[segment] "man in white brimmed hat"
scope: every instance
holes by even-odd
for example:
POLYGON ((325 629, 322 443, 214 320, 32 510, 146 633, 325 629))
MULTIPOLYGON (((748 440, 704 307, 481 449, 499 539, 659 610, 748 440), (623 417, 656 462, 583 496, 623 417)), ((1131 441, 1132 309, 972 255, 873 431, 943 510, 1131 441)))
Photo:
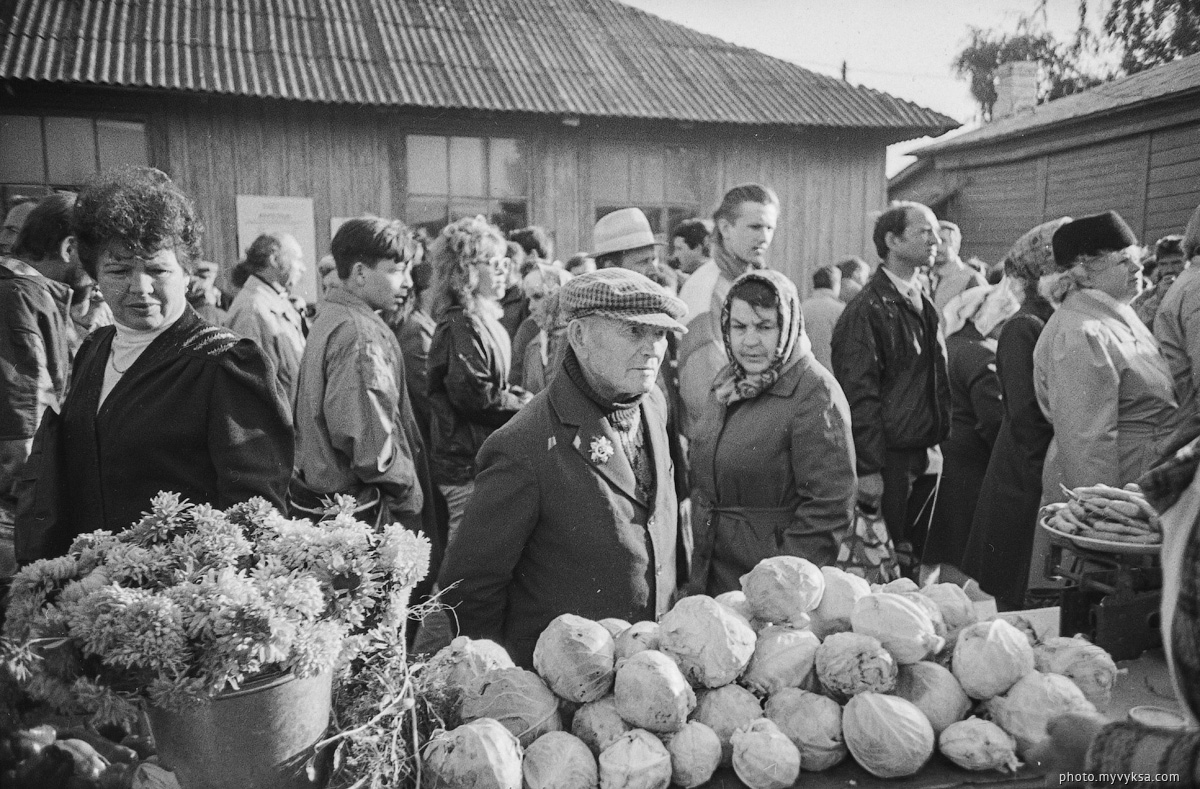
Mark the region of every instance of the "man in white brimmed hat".
POLYGON ((660 270, 659 246, 666 246, 656 240, 647 217, 639 208, 630 207, 617 210, 605 215, 596 223, 593 236, 594 248, 592 255, 596 260, 598 268, 623 268, 634 271, 654 280, 658 278, 660 270))

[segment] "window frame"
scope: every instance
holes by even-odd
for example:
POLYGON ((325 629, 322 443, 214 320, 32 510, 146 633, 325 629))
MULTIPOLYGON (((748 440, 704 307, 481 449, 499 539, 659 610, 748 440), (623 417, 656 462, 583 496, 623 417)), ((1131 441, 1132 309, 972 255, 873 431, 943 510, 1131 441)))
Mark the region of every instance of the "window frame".
POLYGON ((99 124, 105 122, 140 125, 144 147, 144 165, 153 166, 150 121, 145 116, 108 113, 93 113, 85 114, 36 110, 0 112, 0 119, 11 117, 36 118, 38 122, 38 140, 40 145, 41 173, 40 179, 35 181, 0 181, 0 187, 39 187, 51 190, 77 190, 83 182, 55 180, 51 178, 51 166, 47 121, 51 119, 66 119, 87 121, 90 128, 92 155, 90 178, 102 171, 101 150, 99 124))
POLYGON ((439 203, 444 209, 438 222, 443 227, 453 221, 458 213, 456 205, 479 203, 486 208, 485 214, 491 222, 494 217, 506 215, 504 203, 520 203, 523 207, 523 225, 531 222, 530 211, 532 203, 533 179, 532 146, 529 139, 517 136, 499 135, 474 135, 413 130, 404 136, 405 168, 404 221, 411 226, 427 226, 435 220, 420 220, 414 217, 411 209, 418 203, 427 208, 439 203), (446 166, 444 177, 446 194, 412 190, 411 141, 413 137, 441 139, 444 145, 446 166), (483 160, 480 174, 484 195, 455 194, 453 157, 451 153, 454 138, 482 141, 483 160), (515 142, 524 164, 522 195, 497 194, 494 182, 493 141, 515 142))

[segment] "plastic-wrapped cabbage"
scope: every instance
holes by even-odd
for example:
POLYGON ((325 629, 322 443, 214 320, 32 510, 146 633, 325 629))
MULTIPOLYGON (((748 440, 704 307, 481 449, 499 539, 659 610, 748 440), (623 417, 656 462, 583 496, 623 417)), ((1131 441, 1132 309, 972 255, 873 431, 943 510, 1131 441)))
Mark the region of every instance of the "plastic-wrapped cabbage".
POLYGON ((951 671, 935 663, 924 661, 900 667, 894 694, 911 702, 926 715, 936 735, 950 725, 963 719, 971 709, 972 703, 951 671))
POLYGON ((1038 671, 1060 674, 1069 678, 1081 689, 1087 699, 1099 707, 1106 707, 1110 702, 1118 670, 1110 654, 1102 648, 1093 644, 1080 634, 1073 638, 1059 637, 1051 638, 1034 648, 1035 666, 1038 671))
POLYGON ((1025 675, 1002 696, 997 696, 987 701, 986 708, 992 720, 1016 739, 1019 754, 1024 755, 1046 738, 1048 722, 1060 715, 1071 713, 1096 713, 1096 708, 1070 679, 1057 674, 1048 674, 1035 671, 1025 675))
POLYGON ((615 657, 617 662, 626 659, 639 652, 650 649, 658 649, 659 639, 659 625, 652 621, 640 621, 632 625, 615 638, 615 657))
POLYGON ((769 626, 759 633, 752 658, 740 681, 746 687, 760 696, 768 696, 784 688, 801 686, 809 681, 813 670, 816 652, 822 642, 809 630, 800 630, 785 626, 769 626))
POLYGON ((1034 670, 1035 663, 1032 645, 1024 634, 1002 619, 977 622, 962 629, 955 645, 951 667, 954 675, 969 697, 985 701, 1005 692, 1024 676, 1034 670))
POLYGON ((928 720, 922 712, 909 702, 896 696, 867 692, 855 696, 847 704, 843 712, 843 733, 849 750, 859 764, 872 774, 882 778, 892 778, 913 775, 921 769, 933 753, 936 737, 928 720))
POLYGON ((816 652, 815 666, 817 675, 822 687, 840 700, 865 691, 886 693, 894 688, 897 676, 897 662, 876 638, 856 633, 835 633, 826 638, 816 652))
POLYGON ((882 585, 872 586, 872 593, 880 592, 898 594, 902 594, 921 591, 919 587, 912 579, 902 577, 882 585))
POLYGON ((750 789, 786 789, 794 784, 799 776, 801 765, 801 754, 794 744, 779 729, 773 722, 765 718, 760 718, 738 729, 732 736, 733 753, 732 762, 736 775, 750 789))
POLYGON ((672 774, 670 754, 660 740, 649 732, 641 729, 633 729, 621 737, 602 752, 599 758, 600 789, 668 789, 672 774))
POLYGON ((674 659, 690 683, 698 687, 719 687, 734 681, 746 667, 754 651, 755 633, 741 617, 707 596, 697 595, 681 599, 661 620, 659 632, 659 649, 674 659))
POLYGON ((732 754, 731 734, 739 728, 763 716, 763 711, 757 698, 747 690, 737 685, 726 686, 698 693, 697 706, 691 718, 710 727, 717 736, 721 744, 722 764, 730 765, 732 754))
POLYGON ((596 622, 608 631, 613 639, 617 639, 619 635, 629 628, 631 624, 625 620, 617 618, 604 618, 596 622))
POLYGON ((721 758, 721 741, 709 726, 694 720, 689 722, 678 732, 662 735, 662 739, 671 757, 672 773, 672 783, 684 789, 692 789, 709 781, 719 765, 721 758))
POLYGON ((935 634, 943 639, 943 648, 947 633, 947 627, 940 609, 935 602, 920 592, 906 592, 899 595, 914 603, 928 615, 934 626, 935 634))
POLYGON ((431 686, 447 688, 453 696, 456 711, 464 693, 469 691, 484 674, 497 668, 515 668, 515 664, 503 647, 493 641, 482 639, 472 639, 465 636, 458 636, 431 658, 424 669, 426 680, 431 686))
POLYGON ((754 612, 748 601, 744 592, 740 590, 733 590, 718 595, 713 599, 720 604, 725 606, 741 616, 750 624, 754 618, 754 612))
POLYGON ((633 729, 618 713, 615 696, 607 696, 596 701, 584 704, 576 712, 573 719, 571 730, 574 735, 583 741, 596 756, 622 736, 633 729))
POLYGON ((973 604, 962 588, 952 583, 936 583, 926 586, 921 592, 935 603, 940 610, 947 629, 949 638, 954 640, 961 629, 978 621, 978 617, 973 604))
POLYGON ((558 700, 541 679, 532 672, 517 668, 492 670, 479 679, 474 688, 463 697, 462 718, 466 722, 487 718, 496 720, 517 737, 525 748, 544 733, 562 729, 558 700))
POLYGON ((871 593, 869 582, 833 566, 820 567, 821 572, 825 579, 825 590, 818 606, 810 612, 812 631, 822 639, 833 633, 851 630, 850 618, 857 601, 871 593))
POLYGON ((944 640, 936 634, 934 624, 928 613, 920 606, 902 595, 882 592, 872 594, 862 598, 857 602, 851 617, 852 628, 855 633, 871 636, 879 640, 899 664, 915 663, 940 650, 945 644, 944 640))
POLYGON ((522 755, 521 746, 509 730, 494 720, 484 718, 461 726, 451 731, 437 731, 428 741, 423 752, 425 774, 429 781, 429 789, 458 789, 464 785, 482 789, 522 789, 522 755))
POLYGON ((596 757, 580 739, 565 732, 549 732, 538 739, 525 750, 522 768, 525 789, 595 789, 599 781, 596 757))
POLYGON ((695 694, 676 664, 670 657, 656 650, 647 650, 638 653, 623 662, 617 672, 614 694, 618 711, 623 719, 635 727, 661 733, 677 731, 683 726, 696 704, 695 694))
POLYGON ((615 655, 613 638, 605 627, 594 621, 571 614, 565 614, 553 619, 537 640, 533 655, 533 663, 537 672, 556 694, 569 700, 583 703, 595 700, 611 692, 615 675, 615 655))
POLYGON ((802 768, 806 772, 824 771, 840 764, 848 754, 842 731, 842 708, 837 702, 826 696, 794 688, 787 688, 771 696, 765 706, 765 716, 772 720, 800 751, 802 768))
POLYGON ((825 587, 825 579, 818 567, 808 560, 793 556, 776 556, 762 560, 748 573, 740 577, 742 588, 756 617, 767 622, 803 626, 809 622, 808 612, 819 606, 825 587))
POLYGON ((1016 755, 1016 740, 994 723, 972 717, 950 725, 940 733, 938 744, 939 751, 958 766, 973 771, 993 770, 1014 772, 1022 766, 1016 755))

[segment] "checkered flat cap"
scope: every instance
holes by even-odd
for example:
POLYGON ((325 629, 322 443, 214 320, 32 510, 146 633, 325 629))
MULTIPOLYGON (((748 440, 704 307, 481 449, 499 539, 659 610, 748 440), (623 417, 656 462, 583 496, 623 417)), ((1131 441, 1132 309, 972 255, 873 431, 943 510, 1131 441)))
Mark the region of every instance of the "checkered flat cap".
POLYGON ((643 275, 623 268, 605 268, 576 277, 567 282, 559 292, 560 308, 566 320, 596 315, 630 322, 663 327, 683 334, 688 330, 678 321, 688 313, 685 303, 643 275))

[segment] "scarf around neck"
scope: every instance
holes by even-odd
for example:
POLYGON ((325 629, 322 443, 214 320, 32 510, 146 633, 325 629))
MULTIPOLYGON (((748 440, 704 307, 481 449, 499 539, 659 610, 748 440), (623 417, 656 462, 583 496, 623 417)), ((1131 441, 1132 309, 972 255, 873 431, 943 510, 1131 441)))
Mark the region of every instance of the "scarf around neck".
POLYGON ((727 407, 740 400, 752 399, 770 388, 786 370, 796 363, 803 354, 811 351, 811 344, 804 330, 798 292, 791 280, 781 273, 767 269, 748 271, 737 279, 726 298, 721 313, 721 332, 725 350, 730 362, 718 375, 713 388, 718 400, 727 407), (766 369, 757 373, 749 373, 736 361, 730 336, 731 310, 734 291, 742 281, 758 281, 775 292, 777 303, 777 314, 780 332, 773 359, 766 369))
POLYGON ((756 263, 747 263, 728 252, 724 246, 723 241, 718 240, 712 246, 713 259, 722 274, 731 282, 737 280, 740 276, 749 271, 759 270, 763 267, 756 263))
POLYGON ((636 425, 640 414, 638 407, 642 398, 638 396, 615 401, 601 397, 588 382, 573 348, 568 345, 564 352, 563 369, 584 395, 597 405, 613 428, 622 432, 628 432, 636 425))

